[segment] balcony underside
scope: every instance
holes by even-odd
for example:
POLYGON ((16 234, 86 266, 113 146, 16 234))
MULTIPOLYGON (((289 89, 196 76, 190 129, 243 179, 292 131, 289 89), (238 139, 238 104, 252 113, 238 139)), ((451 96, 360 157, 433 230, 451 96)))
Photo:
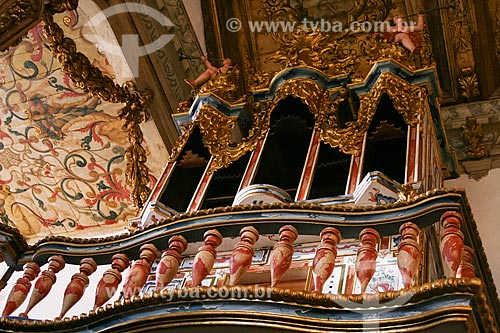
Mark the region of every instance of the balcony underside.
POLYGON ((371 331, 388 332, 476 332, 479 327, 488 327, 492 324, 488 306, 483 300, 482 281, 477 279, 446 279, 405 290, 376 294, 352 295, 335 295, 283 289, 232 287, 210 288, 202 287, 177 290, 171 293, 165 292, 115 302, 114 306, 64 321, 25 321, 12 318, 0 318, 0 332, 16 331, 31 332, 49 331, 54 332, 195 332, 220 332, 225 329, 232 331, 236 329, 248 332, 367 332, 371 331))

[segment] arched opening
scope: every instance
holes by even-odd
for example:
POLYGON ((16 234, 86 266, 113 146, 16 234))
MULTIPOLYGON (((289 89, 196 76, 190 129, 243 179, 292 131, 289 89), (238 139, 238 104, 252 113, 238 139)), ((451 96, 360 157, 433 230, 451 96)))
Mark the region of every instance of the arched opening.
POLYGON ((342 153, 338 148, 333 148, 329 145, 324 143, 320 144, 318 159, 315 167, 314 176, 309 196, 309 199, 315 199, 336 196, 345 194, 350 167, 351 159, 351 155, 342 153))
POLYGON ((204 173, 206 167, 211 156, 207 148, 203 145, 202 138, 199 128, 196 126, 190 136, 185 146, 177 159, 177 164, 162 196, 160 202, 179 212, 183 212, 187 210, 189 204, 204 173))
POLYGON ((246 154, 225 168, 218 170, 214 173, 206 192, 205 198, 201 208, 205 209, 224 206, 231 206, 238 190, 239 185, 244 174, 245 170, 250 158, 251 153, 247 152, 246 154))
POLYGON ((305 162, 314 125, 314 118, 307 107, 300 99, 292 97, 289 97, 279 102, 271 116, 269 133, 259 162, 259 167, 256 176, 254 180, 254 184, 269 184, 274 185, 286 191, 292 198, 295 196, 305 162))
POLYGON ((403 118, 395 108, 390 98, 387 94, 383 94, 378 104, 377 109, 369 127, 366 137, 366 142, 364 151, 363 174, 374 171, 378 171, 395 180, 401 183, 405 183, 405 178, 407 147, 407 139, 408 127, 403 118))

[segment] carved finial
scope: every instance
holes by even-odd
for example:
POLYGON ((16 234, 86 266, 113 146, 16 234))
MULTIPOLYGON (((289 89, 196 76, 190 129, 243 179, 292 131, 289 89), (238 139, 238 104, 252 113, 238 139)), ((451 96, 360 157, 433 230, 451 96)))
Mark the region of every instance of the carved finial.
POLYGON ((216 248, 221 244, 222 240, 222 235, 215 229, 206 231, 204 235, 204 239, 205 245, 200 247, 194 259, 192 269, 192 286, 199 286, 201 282, 210 272, 212 268, 215 261, 216 255, 216 248))
POLYGON ((146 244, 140 247, 140 259, 136 260, 132 266, 127 276, 127 278, 124 284, 122 292, 125 298, 129 298, 139 293, 143 287, 147 280, 152 264, 158 255, 158 251, 156 247, 152 244, 146 244))
POLYGON ((39 265, 33 262, 31 262, 24 265, 24 272, 22 277, 18 279, 10 292, 4 309, 2 315, 3 317, 8 316, 14 312, 25 300, 31 288, 31 282, 37 277, 40 272, 39 265))
POLYGON ((229 285, 234 286, 243 275, 247 271, 251 264, 254 253, 254 244, 259 237, 259 232, 253 226, 248 226, 241 229, 240 234, 240 241, 236 245, 231 255, 230 260, 230 276, 229 285))
POLYGON ((117 289, 122 280, 122 276, 121 274, 125 269, 129 267, 130 263, 128 257, 124 254, 115 254, 112 259, 111 269, 106 270, 103 275, 97 286, 96 291, 94 306, 94 310, 106 303, 116 292, 117 289))
POLYGON ((361 242, 361 247, 358 249, 357 254, 355 269, 357 278, 361 285, 361 293, 364 293, 376 269, 376 261, 378 254, 377 245, 380 240, 380 236, 376 229, 370 228, 365 228, 359 233, 359 238, 361 242))
POLYGON ((177 236, 172 236, 169 240, 169 245, 167 250, 163 253, 160 261, 157 267, 156 272, 156 290, 159 291, 165 288, 175 276, 178 270, 181 260, 181 254, 186 250, 188 243, 186 239, 179 235, 175 235, 177 236))
POLYGON ((49 265, 47 270, 43 271, 40 277, 36 280, 33 292, 32 292, 29 303, 25 311, 18 316, 22 317, 27 318, 29 311, 43 299, 47 296, 56 280, 56 274, 65 267, 65 262, 62 256, 58 255, 54 255, 48 259, 49 265))
POLYGON ((74 274, 72 277, 70 282, 65 289, 63 303, 61 311, 59 318, 63 318, 67 311, 82 298, 83 294, 89 283, 89 276, 97 270, 97 265, 93 258, 85 258, 80 261, 80 272, 74 274))
POLYGON ((294 226, 290 225, 286 225, 281 227, 279 231, 279 241, 275 245, 272 252, 270 257, 271 275, 271 286, 275 287, 277 284, 283 277, 286 272, 290 267, 294 250, 293 249, 293 242, 298 238, 298 232, 294 226))
POLYGON ((324 284, 331 275, 334 269, 337 252, 336 246, 341 241, 341 233, 336 228, 328 227, 322 230, 320 234, 321 242, 317 249, 313 262, 314 291, 321 292, 324 284))

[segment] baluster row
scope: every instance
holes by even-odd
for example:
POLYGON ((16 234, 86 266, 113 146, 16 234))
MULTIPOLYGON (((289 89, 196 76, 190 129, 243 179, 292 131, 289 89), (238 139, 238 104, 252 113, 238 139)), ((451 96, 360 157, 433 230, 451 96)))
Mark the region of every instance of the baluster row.
MULTIPOLYGON (((24 266, 23 276, 17 280, 8 297, 2 316, 9 316, 24 302, 31 288, 31 282, 36 280, 27 308, 19 315, 27 318, 30 311, 47 296, 56 280, 56 274, 65 267, 65 262, 60 255, 49 257, 47 270, 43 271, 39 277, 40 269, 36 263, 29 263, 24 266)), ((474 277, 473 248, 464 245, 463 234, 460 229, 463 222, 460 213, 450 211, 443 214, 440 221, 442 227, 440 248, 442 259, 450 277, 474 277)), ((325 283, 331 276, 334 269, 337 255, 337 246, 343 238, 337 228, 327 227, 320 232, 320 241, 312 262, 313 291, 321 292, 325 283)), ((418 239, 420 231, 417 225, 411 222, 401 224, 397 263, 406 289, 411 287, 418 273, 421 259, 421 250, 418 239)), ((361 293, 365 293, 368 285, 376 270, 380 235, 375 228, 363 228, 359 235, 360 246, 357 251, 355 266, 356 277, 361 287, 361 293)), ((277 286, 291 266, 294 249, 293 244, 299 235, 297 229, 291 225, 286 225, 279 229, 278 240, 270 254, 271 287, 277 286)), ((239 242, 235 246, 229 260, 230 275, 228 284, 233 287, 250 268, 255 251, 254 246, 260 236, 258 230, 250 225, 241 229, 239 242)), ((140 293, 148 278, 152 265, 160 253, 154 244, 145 244, 140 249, 140 257, 133 262, 125 279, 121 293, 122 297, 129 298, 140 293)), ((187 249, 188 243, 184 236, 176 235, 169 239, 167 248, 161 256, 156 271, 156 290, 161 291, 172 281, 178 272, 183 252, 187 249)), ((192 286, 199 286, 213 268, 217 255, 216 248, 222 243, 223 237, 219 231, 212 229, 204 233, 204 245, 199 248, 195 256, 192 267, 192 286)), ((124 254, 117 254, 112 257, 111 268, 105 271, 96 288, 94 310, 102 306, 114 296, 122 279, 122 272, 130 266, 130 259, 124 254)), ((89 277, 97 268, 96 262, 91 258, 81 259, 79 272, 74 274, 64 292, 63 304, 59 317, 62 318, 82 297, 89 283, 89 277)))

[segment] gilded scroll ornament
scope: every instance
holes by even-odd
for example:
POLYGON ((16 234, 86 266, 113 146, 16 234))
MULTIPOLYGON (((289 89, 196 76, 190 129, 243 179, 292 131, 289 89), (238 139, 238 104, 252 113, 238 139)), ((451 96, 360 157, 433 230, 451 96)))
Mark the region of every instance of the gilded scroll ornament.
POLYGON ((272 79, 277 73, 271 72, 267 72, 263 73, 256 70, 255 66, 253 66, 250 60, 248 53, 247 52, 243 58, 244 77, 246 81, 245 83, 247 91, 256 91, 268 88, 270 84, 272 79))
POLYGON ((212 173, 228 166, 249 151, 253 150, 258 140, 262 139, 266 134, 269 128, 270 113, 268 111, 268 106, 269 102, 255 102, 249 96, 245 106, 249 113, 253 115, 253 127, 249 132, 248 136, 244 138, 239 142, 235 142, 232 135, 233 129, 237 126, 238 118, 233 116, 228 116, 208 104, 202 105, 192 123, 189 123, 185 131, 178 139, 173 149, 169 159, 170 163, 178 159, 195 127, 198 126, 201 133, 203 143, 213 157, 212 161, 207 172, 212 173))
POLYGON ((317 116, 319 112, 324 89, 315 81, 311 79, 297 78, 288 80, 280 85, 276 92, 271 108, 272 111, 279 102, 289 96, 292 96, 301 99, 303 103, 309 107, 309 111, 314 115, 317 116))
POLYGON ((232 130, 237 124, 238 118, 227 116, 209 105, 203 105, 198 114, 195 121, 198 125, 203 136, 203 142, 213 157, 212 162, 207 172, 212 173, 220 169, 225 168, 248 152, 254 149, 258 141, 264 137, 269 127, 269 119, 270 115, 265 108, 263 109, 261 104, 250 99, 245 106, 252 109, 254 125, 254 129, 250 131, 249 135, 239 143, 232 141, 232 130))
POLYGON ((398 201, 400 202, 404 202, 408 203, 415 200, 416 197, 420 194, 422 186, 422 182, 413 182, 409 183, 406 183, 401 186, 401 189, 398 193, 398 201))
POLYGON ((212 94, 222 99, 231 103, 237 103, 241 96, 240 81, 240 69, 236 66, 225 72, 219 72, 210 79, 199 88, 198 94, 212 94))
POLYGON ((180 155, 182 151, 193 131, 195 127, 195 122, 191 122, 186 125, 184 132, 177 138, 177 140, 172 149, 169 158, 169 162, 172 162, 176 160, 180 155))
POLYGON ((460 72, 461 75, 458 80, 459 86, 461 92, 460 95, 464 102, 468 102, 477 100, 480 98, 480 94, 479 83, 477 75, 472 67, 462 68, 460 72))
POLYGON ((321 129, 321 139, 333 147, 338 147, 343 153, 357 155, 360 153, 360 149, 363 138, 376 112, 382 94, 387 94, 391 99, 396 109, 402 116, 405 122, 411 126, 415 126, 420 122, 423 111, 422 100, 425 100, 426 96, 425 90, 418 86, 412 85, 391 73, 387 72, 381 74, 369 93, 359 96, 360 101, 360 105, 356 122, 348 122, 346 128, 339 129, 335 121, 328 121, 321 129))
POLYGON ((464 141, 464 146, 463 150, 468 160, 475 160, 483 158, 488 155, 485 145, 481 143, 484 136, 484 133, 481 124, 478 124, 476 119, 473 117, 467 117, 466 122, 462 127, 461 135, 464 141))
MULTIPOLYGON (((119 113, 119 117, 124 120, 124 125, 128 132, 129 146, 125 153, 127 160, 127 184, 131 186, 131 200, 137 208, 142 208, 150 193, 149 182, 149 170, 146 164, 147 159, 146 152, 141 145, 143 141, 143 135, 140 124, 149 118, 149 114, 147 108, 152 98, 152 91, 148 89, 143 91, 138 91, 133 84, 129 83, 122 86, 115 84, 112 79, 104 75, 97 67, 93 66, 85 55, 77 51, 75 42, 71 39, 64 36, 64 32, 54 20, 51 14, 45 13, 42 18, 46 23, 44 27, 52 52, 61 64, 63 72, 67 74, 76 85, 84 91, 90 93, 94 96, 115 103, 126 103, 119 113)), ((62 9, 67 1, 61 1, 61 7, 57 5, 56 9, 62 9)))

